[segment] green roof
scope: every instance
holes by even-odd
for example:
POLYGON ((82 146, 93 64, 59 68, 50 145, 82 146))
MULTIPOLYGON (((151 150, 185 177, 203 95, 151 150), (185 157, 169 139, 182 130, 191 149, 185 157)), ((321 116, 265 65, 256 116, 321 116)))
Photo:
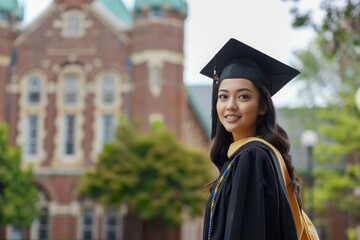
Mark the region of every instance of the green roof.
POLYGON ((185 0, 136 0, 134 10, 137 11, 138 11, 145 7, 154 8, 160 8, 166 6, 173 10, 182 12, 185 14, 187 14, 187 4, 185 0))
POLYGON ((17 0, 1 0, 0 3, 0 12, 6 13, 7 14, 11 13, 15 13, 17 17, 18 20, 23 20, 24 14, 24 8, 23 6, 19 4, 17 0))
POLYGON ((198 119, 204 130, 210 138, 211 125, 211 121, 210 117, 211 113, 211 98, 208 97, 211 96, 212 86, 210 85, 201 85, 197 86, 191 85, 193 86, 186 86, 186 90, 188 98, 190 105, 194 111, 196 116, 198 119))
POLYGON ((126 7, 122 1, 123 0, 100 0, 100 1, 116 18, 121 21, 127 24, 132 24, 132 15, 128 9, 126 7))

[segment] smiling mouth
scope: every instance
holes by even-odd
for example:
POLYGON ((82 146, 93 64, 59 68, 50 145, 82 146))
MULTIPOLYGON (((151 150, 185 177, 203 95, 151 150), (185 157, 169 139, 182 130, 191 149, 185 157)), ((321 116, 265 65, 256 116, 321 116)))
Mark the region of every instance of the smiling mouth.
POLYGON ((232 116, 228 115, 230 116, 225 116, 225 119, 231 120, 235 120, 240 118, 240 116, 230 115, 232 116))

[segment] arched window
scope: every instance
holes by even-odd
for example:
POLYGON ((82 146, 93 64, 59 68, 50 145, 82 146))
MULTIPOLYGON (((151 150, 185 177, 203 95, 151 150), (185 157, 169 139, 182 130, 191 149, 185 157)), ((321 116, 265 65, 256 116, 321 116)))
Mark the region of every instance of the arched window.
POLYGON ((79 37, 83 36, 84 32, 84 18, 83 13, 79 10, 75 9, 67 11, 64 15, 63 34, 66 37, 79 37))
POLYGON ((110 74, 105 74, 107 75, 104 75, 101 81, 102 89, 102 103, 106 105, 111 105, 113 104, 115 100, 115 96, 116 88, 115 80, 114 76, 110 74))
POLYGON ((119 216, 119 212, 114 209, 109 209, 105 212, 104 223, 104 240, 114 240, 119 239, 119 233, 120 223, 119 216))
POLYGON ((64 101, 65 105, 74 105, 76 104, 78 100, 79 86, 79 77, 76 75, 68 75, 65 77, 64 84, 64 101))
POLYGON ((94 231, 95 227, 95 215, 94 211, 92 207, 86 207, 83 209, 82 222, 82 238, 80 239, 86 240, 90 240, 95 239, 95 235, 94 231))
POLYGON ((28 102, 30 105, 35 105, 40 103, 41 97, 41 80, 39 76, 37 75, 31 75, 28 82, 28 92, 27 96, 28 102))
POLYGON ((49 228, 50 224, 49 217, 50 219, 49 210, 49 202, 43 192, 39 192, 39 200, 38 204, 39 208, 39 213, 38 217, 33 223, 31 229, 31 239, 45 240, 49 239, 49 228))

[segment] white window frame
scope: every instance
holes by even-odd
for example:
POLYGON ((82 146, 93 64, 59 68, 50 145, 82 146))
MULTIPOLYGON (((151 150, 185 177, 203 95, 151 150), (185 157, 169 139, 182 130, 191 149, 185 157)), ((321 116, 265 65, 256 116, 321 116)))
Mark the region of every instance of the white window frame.
POLYGON ((104 113, 102 116, 102 146, 103 146, 107 143, 112 142, 115 138, 115 129, 116 131, 115 124, 115 118, 113 114, 109 113, 104 113), (110 122, 108 121, 106 120, 110 120, 110 122))
POLYGON ((76 120, 77 122, 76 115, 74 114, 66 114, 64 117, 64 135, 63 150, 64 150, 63 154, 66 156, 72 156, 76 155, 77 150, 76 137, 76 120), (68 145, 71 144, 72 152, 69 153, 68 150, 68 145), (72 125, 73 126, 69 125, 69 121, 72 120, 72 125))
POLYGON ((36 74, 33 74, 29 76, 29 78, 27 88, 28 92, 27 93, 27 103, 32 106, 38 105, 41 103, 42 93, 42 83, 41 78, 40 76, 36 74), (37 101, 32 101, 32 95, 37 95, 38 99, 37 101), (37 82, 37 87, 32 83, 37 82))
POLYGON ((89 206, 84 206, 83 209, 81 217, 81 239, 89 239, 91 240, 96 239, 96 233, 95 229, 96 223, 96 215, 95 210, 94 208, 89 206), (90 223, 88 227, 85 221, 89 219, 84 219, 89 216, 87 214, 88 209, 91 215, 90 217, 91 219, 91 225, 90 223), (90 238, 85 237, 85 232, 90 232, 91 236, 90 238))
POLYGON ((151 92, 153 96, 157 97, 161 95, 162 87, 163 75, 162 73, 163 69, 162 65, 158 64, 150 64, 149 67, 149 84, 150 92, 151 92))
POLYGON ((6 231, 7 229, 7 231, 6 235, 7 239, 16 240, 21 240, 25 238, 25 229, 20 229, 15 227, 11 225, 8 225, 6 231))
POLYGON ((49 203, 44 193, 40 191, 39 194, 39 198, 38 205, 40 212, 40 216, 32 223, 31 228, 31 239, 33 239, 44 240, 49 239, 50 231, 50 210, 49 203), (41 219, 43 215, 42 214, 41 210, 45 210, 46 212, 47 223, 43 224, 41 219), (40 231, 42 231, 42 230, 46 231, 46 236, 42 239, 41 236, 40 231))
POLYGON ((114 140, 116 128, 118 124, 118 117, 122 110, 123 99, 122 98, 122 93, 128 91, 125 87, 125 78, 122 78, 120 73, 116 69, 108 68, 104 68, 96 74, 95 80, 94 93, 94 99, 95 107, 94 114, 95 120, 92 127, 94 133, 94 137, 93 146, 91 153, 91 159, 95 162, 97 162, 99 153, 103 150, 104 142, 104 136, 103 115, 109 114, 113 116, 113 122, 114 140), (114 88, 114 101, 111 103, 104 103, 103 98, 104 91, 103 90, 103 85, 104 81, 107 77, 105 76, 111 76, 114 80, 115 85, 114 88))
POLYGON ((38 155, 39 151, 39 139, 40 127, 39 123, 40 119, 38 114, 29 114, 27 117, 27 127, 25 128, 26 134, 26 144, 25 153, 27 157, 35 157, 38 155), (35 123, 31 121, 35 119, 35 123))
POLYGON ((121 221, 119 212, 115 209, 107 209, 105 212, 103 220, 104 227, 103 234, 103 239, 106 240, 118 239, 119 239, 120 235, 120 225, 121 221), (109 217, 114 217, 115 215, 116 223, 117 224, 110 226, 108 224, 109 217), (108 236, 109 231, 114 232, 115 234, 114 238, 111 238, 109 239, 108 236))
POLYGON ((101 99, 103 104, 106 105, 114 105, 114 104, 116 101, 116 79, 114 75, 112 74, 104 74, 101 79, 101 99))
POLYGON ((45 138, 47 129, 42 127, 45 123, 46 112, 48 101, 47 95, 48 91, 49 84, 46 73, 40 69, 28 69, 20 78, 20 80, 16 86, 16 92, 19 92, 19 120, 17 126, 18 131, 19 129, 19 134, 17 135, 16 142, 18 145, 23 146, 23 161, 25 165, 30 164, 39 165, 45 158, 46 153, 44 147, 43 142, 45 138), (36 154, 28 154, 29 134, 29 115, 37 115, 38 120, 37 127, 37 141, 36 139, 37 150, 36 154), (40 82, 39 101, 33 104, 29 102, 29 92, 30 80, 35 77, 39 79, 40 82))
POLYGON ((66 37, 67 38, 80 38, 84 36, 85 34, 85 16, 83 12, 77 9, 71 9, 63 14, 63 21, 62 36, 66 37))
POLYGON ((79 76, 75 74, 69 74, 65 76, 64 82, 63 97, 64 105, 71 106, 77 105, 77 104, 79 100, 79 87, 80 83, 79 76))
POLYGON ((149 11, 149 15, 150 19, 155 20, 157 20, 161 18, 163 14, 163 12, 161 8, 151 8, 149 11))
POLYGON ((84 151, 82 148, 82 142, 84 135, 84 131, 77 131, 83 126, 85 119, 84 113, 87 93, 91 90, 91 84, 85 85, 86 78, 86 74, 83 66, 76 64, 68 64, 60 72, 58 76, 56 90, 56 108, 57 106, 56 125, 57 133, 55 137, 56 144, 55 145, 55 150, 54 163, 61 167, 76 166, 81 166, 84 162, 84 151), (65 154, 65 147, 64 149, 66 138, 65 130, 66 128, 65 123, 66 115, 71 115, 71 114, 75 115, 75 148, 74 154, 65 154), (76 76, 77 80, 77 90, 76 104, 65 104, 64 98, 65 80, 69 76, 76 76))

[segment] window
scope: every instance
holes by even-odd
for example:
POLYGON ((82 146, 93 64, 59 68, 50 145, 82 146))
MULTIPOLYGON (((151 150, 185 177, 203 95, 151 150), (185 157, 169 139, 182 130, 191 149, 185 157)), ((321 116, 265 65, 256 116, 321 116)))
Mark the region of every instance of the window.
POLYGON ((65 15, 64 23, 64 27, 63 32, 66 37, 81 37, 83 34, 83 19, 82 12, 78 10, 69 10, 65 15))
POLYGON ((25 229, 20 228, 10 225, 9 227, 8 225, 7 232, 7 239, 16 240, 20 240, 25 239, 25 229))
POLYGON ((162 13, 160 8, 152 8, 150 12, 150 16, 152 19, 156 19, 160 18, 162 13))
POLYGON ((66 76, 64 84, 64 103, 67 105, 74 105, 77 103, 79 88, 79 80, 77 76, 75 75, 69 75, 67 76, 66 76))
POLYGON ((160 66, 154 66, 150 67, 150 74, 149 79, 150 89, 151 93, 155 96, 159 96, 161 92, 162 78, 161 74, 161 70, 162 70, 160 66))
POLYGON ((36 155, 38 152, 38 135, 39 127, 38 125, 39 119, 37 115, 29 115, 28 118, 28 125, 27 129, 28 133, 27 140, 27 149, 26 153, 29 155, 36 155))
POLYGON ((106 210, 105 220, 105 229, 104 227, 105 233, 105 240, 115 240, 119 238, 119 230, 118 232, 119 226, 119 217, 117 211, 113 210, 108 210, 107 212, 106 210))
POLYGON ((115 99, 115 87, 116 89, 115 83, 115 79, 112 75, 108 74, 104 76, 102 80, 102 102, 105 104, 113 104, 115 99))
POLYGON ((113 115, 109 114, 104 114, 102 118, 102 122, 103 136, 102 141, 103 145, 114 140, 114 133, 115 129, 114 124, 114 119, 113 115))
POLYGON ((0 12, 0 21, 8 21, 8 14, 3 12, 0 12))
POLYGON ((28 84, 28 103, 34 105, 39 103, 41 99, 40 97, 41 95, 41 81, 39 76, 35 75, 34 75, 30 77, 28 84))
POLYGON ((75 154, 75 115, 69 114, 65 116, 65 130, 64 141, 65 139, 64 146, 64 151, 66 155, 71 155, 75 154))
POLYGON ((94 239, 94 228, 95 224, 94 223, 95 217, 93 209, 90 207, 85 207, 83 211, 82 226, 82 239, 85 240, 90 240, 94 239))
POLYGON ((45 240, 49 239, 49 209, 48 205, 49 203, 46 197, 43 192, 39 191, 39 199, 38 203, 39 209, 38 213, 39 213, 38 217, 33 223, 31 229, 31 239, 45 240))
POLYGON ((49 223, 49 212, 47 207, 42 207, 39 212, 39 218, 38 235, 38 239, 40 240, 44 240, 48 239, 48 235, 49 231, 48 227, 49 223))

